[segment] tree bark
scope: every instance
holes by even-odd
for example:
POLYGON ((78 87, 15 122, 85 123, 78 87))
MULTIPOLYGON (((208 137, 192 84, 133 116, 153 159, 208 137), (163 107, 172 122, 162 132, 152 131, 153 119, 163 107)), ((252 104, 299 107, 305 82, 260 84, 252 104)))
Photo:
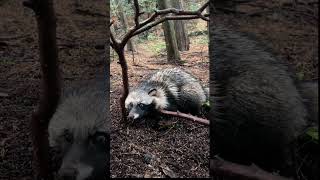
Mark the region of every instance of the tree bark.
MULTIPOLYGON (((180 52, 179 54, 177 42, 172 21, 166 21, 162 23, 162 27, 164 31, 165 40, 166 44, 167 55, 167 59, 169 63, 180 63, 181 61, 180 52)), ((157 2, 160 10, 168 8, 167 1, 168 0, 158 0, 157 2)))
POLYGON ((35 179, 53 179, 50 164, 48 134, 48 128, 49 122, 56 109, 60 97, 61 89, 59 68, 58 53, 56 42, 56 19, 52 0, 29 0, 22 3, 26 6, 30 8, 35 12, 37 21, 39 42, 40 60, 42 75, 41 83, 42 91, 38 108, 33 114, 31 122, 31 131, 33 150, 33 167, 35 179))
POLYGON ((125 100, 129 93, 129 87, 128 72, 128 68, 123 48, 121 48, 117 50, 116 51, 118 55, 120 64, 121 64, 122 72, 123 91, 120 99, 120 103, 122 114, 122 119, 124 122, 127 116, 126 115, 125 100))
MULTIPOLYGON (((174 28, 177 41, 178 49, 181 51, 188 51, 190 47, 190 42, 187 31, 185 27, 185 21, 181 20, 177 20, 173 22, 174 24, 174 28)), ((181 1, 182 0, 171 0, 171 3, 174 8, 179 9, 183 9, 183 7, 181 1)))

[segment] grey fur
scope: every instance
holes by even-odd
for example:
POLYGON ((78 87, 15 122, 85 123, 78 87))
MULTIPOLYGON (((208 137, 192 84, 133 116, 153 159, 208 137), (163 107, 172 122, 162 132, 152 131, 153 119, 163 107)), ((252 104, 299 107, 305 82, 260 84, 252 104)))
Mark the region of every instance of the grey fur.
POLYGON ((189 73, 179 68, 166 68, 151 74, 144 80, 133 90, 129 94, 126 100, 126 107, 129 112, 129 117, 136 119, 147 115, 156 110, 163 109, 174 111, 188 112, 193 114, 197 114, 201 111, 201 106, 205 103, 207 98, 205 90, 197 79, 189 73), (143 104, 140 108, 139 104, 143 104))
POLYGON ((212 154, 217 154, 228 160, 247 164, 254 163, 269 170, 274 168, 279 170, 283 175, 292 175, 294 171, 295 140, 306 129, 307 125, 308 113, 302 98, 296 87, 296 81, 289 74, 288 67, 279 60, 271 51, 260 44, 255 40, 248 36, 216 25, 210 24, 210 57, 213 58, 211 62, 211 77, 210 93, 212 105, 211 135, 212 141, 211 146, 212 154))
POLYGON ((106 105, 106 97, 104 83, 97 83, 94 81, 88 81, 82 83, 74 88, 70 88, 64 91, 61 102, 51 120, 49 126, 49 140, 50 146, 60 150, 62 153, 62 164, 59 170, 59 175, 62 177, 73 178, 80 180, 88 178, 101 179, 106 179, 108 162, 109 132, 107 121, 106 105))

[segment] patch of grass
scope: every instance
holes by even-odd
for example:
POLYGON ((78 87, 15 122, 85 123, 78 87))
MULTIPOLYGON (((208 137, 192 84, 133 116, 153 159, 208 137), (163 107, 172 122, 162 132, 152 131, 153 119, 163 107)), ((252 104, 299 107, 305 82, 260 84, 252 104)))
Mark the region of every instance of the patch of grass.
POLYGON ((197 37, 193 38, 192 42, 193 44, 204 45, 206 44, 207 46, 209 44, 209 40, 207 35, 202 35, 198 36, 195 36, 197 37))
POLYGON ((144 43, 150 41, 158 40, 159 38, 158 36, 153 33, 148 33, 147 37, 146 38, 146 33, 144 37, 143 33, 137 37, 140 37, 136 39, 139 40, 136 42, 140 43, 144 43))
POLYGON ((306 133, 306 135, 310 137, 312 140, 314 142, 318 144, 319 137, 318 134, 318 128, 314 127, 311 128, 310 127, 306 133))
POLYGON ((297 75, 298 80, 303 80, 305 76, 304 72, 298 72, 297 75))
POLYGON ((163 40, 157 39, 159 40, 150 41, 146 44, 147 48, 148 49, 152 51, 153 52, 158 55, 163 52, 165 51, 166 47, 165 41, 163 40))
POLYGON ((153 33, 150 33, 148 36, 148 40, 151 41, 159 39, 160 38, 153 33))
POLYGON ((13 65, 14 64, 14 60, 5 58, 3 60, 3 57, 0 61, 0 65, 13 65))

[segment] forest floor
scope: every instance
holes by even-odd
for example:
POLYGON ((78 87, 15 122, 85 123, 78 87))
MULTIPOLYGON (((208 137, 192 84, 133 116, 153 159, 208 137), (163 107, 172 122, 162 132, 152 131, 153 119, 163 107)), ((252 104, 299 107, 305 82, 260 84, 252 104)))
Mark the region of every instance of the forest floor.
MULTIPOLYGON (((33 110, 35 109, 39 100, 40 90, 40 81, 41 75, 40 71, 38 41, 36 21, 33 13, 30 9, 22 7, 22 1, 18 0, 4 0, 0 2, 0 59, 0 148, 0 179, 4 180, 8 179, 13 180, 17 180, 32 179, 32 171, 31 167, 32 151, 29 124, 33 110)), ((91 79, 96 75, 98 68, 105 66, 105 53, 104 42, 106 42, 106 4, 104 0, 96 1, 93 3, 82 2, 81 6, 77 7, 70 1, 64 1, 60 0, 55 2, 55 7, 57 19, 57 42, 59 50, 59 57, 64 85, 76 80, 91 79)))
MULTIPOLYGON (((32 11, 21 6, 21 1, 17 0, 0 1, 0 59, 0 179, 18 179, 31 179, 31 166, 32 152, 29 125, 32 111, 36 108, 40 93, 40 77, 36 25, 32 11)), ((120 121, 119 99, 121 92, 121 71, 116 59, 111 57, 111 77, 110 106, 112 123, 111 162, 111 171, 112 177, 208 177, 209 137, 208 128, 202 125, 189 122, 179 118, 164 118, 159 122, 159 126, 151 126, 147 124, 139 124, 124 126, 120 121)), ((318 18, 317 5, 300 5, 295 9, 289 6, 278 8, 273 1, 264 1, 260 0, 256 2, 264 8, 256 8, 242 6, 241 10, 251 15, 217 15, 216 21, 242 31, 254 33, 262 41, 267 43, 296 69, 298 77, 304 80, 313 80, 318 78, 318 18), (261 15, 252 13, 262 10, 267 12, 261 15), (276 10, 270 12, 270 8, 276 10)), ((56 5, 57 17, 57 33, 63 80, 68 83, 74 80, 89 79, 95 76, 97 68, 102 65, 104 54, 103 42, 106 37, 105 5, 103 1, 95 6, 89 3, 81 6, 77 9, 68 1, 59 0, 56 5)), ((138 53, 134 54, 134 63, 131 54, 127 52, 130 86, 135 86, 146 74, 155 70, 173 66, 166 63, 166 56, 160 51, 152 49, 154 41, 146 42, 138 44, 138 53)), ((208 50, 207 45, 194 41, 189 51, 180 53, 185 63, 181 67, 191 72, 206 85, 208 81, 208 50)), ((192 40, 197 40, 194 36, 192 40)))

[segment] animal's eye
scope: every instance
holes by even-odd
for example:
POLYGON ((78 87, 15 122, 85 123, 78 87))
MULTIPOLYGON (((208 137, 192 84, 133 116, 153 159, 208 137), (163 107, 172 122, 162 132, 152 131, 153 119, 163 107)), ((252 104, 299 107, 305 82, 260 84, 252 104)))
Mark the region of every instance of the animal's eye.
POLYGON ((64 137, 67 142, 72 143, 73 141, 73 137, 71 133, 67 130, 65 130, 64 133, 64 137))
POLYGON ((95 138, 95 142, 98 144, 105 145, 106 143, 106 137, 104 136, 98 136, 95 138))
POLYGON ((128 107, 130 110, 133 106, 133 103, 130 103, 128 107))
POLYGON ((142 103, 140 103, 137 105, 141 108, 145 107, 146 105, 142 103))
POLYGON ((109 141, 109 134, 105 132, 98 132, 100 131, 96 132, 93 136, 90 137, 91 141, 92 144, 100 146, 107 146, 109 141))

